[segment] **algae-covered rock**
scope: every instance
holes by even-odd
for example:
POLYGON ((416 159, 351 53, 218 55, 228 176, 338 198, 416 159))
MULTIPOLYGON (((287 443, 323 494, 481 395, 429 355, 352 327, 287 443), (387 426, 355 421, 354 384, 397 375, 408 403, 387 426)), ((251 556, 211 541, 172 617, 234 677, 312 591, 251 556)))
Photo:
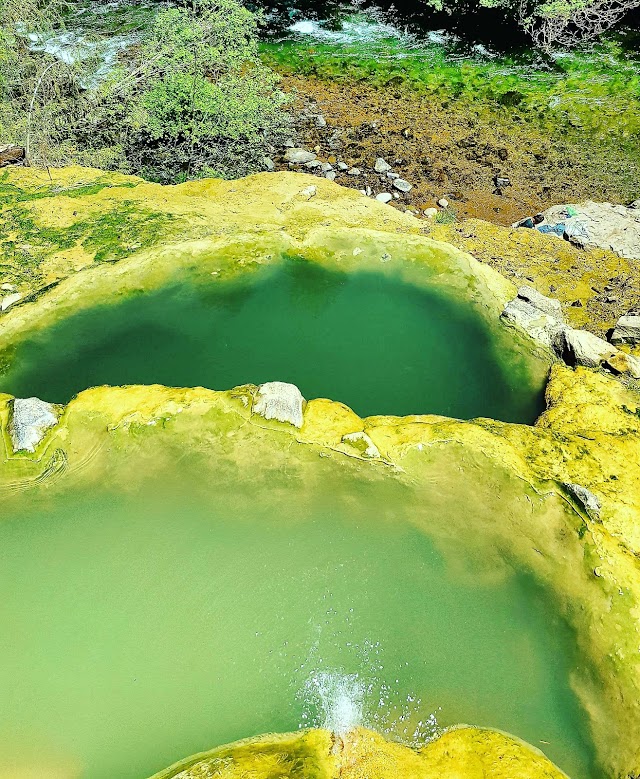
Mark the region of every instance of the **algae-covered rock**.
POLYGON ((414 749, 389 741, 373 731, 357 728, 339 738, 324 730, 310 730, 295 734, 271 735, 232 744, 190 757, 155 775, 152 779, 212 779, 217 776, 226 779, 270 779, 275 776, 290 779, 394 779, 401 777, 427 779, 562 779, 566 776, 538 751, 515 738, 495 731, 464 727, 449 731, 422 749, 414 749))

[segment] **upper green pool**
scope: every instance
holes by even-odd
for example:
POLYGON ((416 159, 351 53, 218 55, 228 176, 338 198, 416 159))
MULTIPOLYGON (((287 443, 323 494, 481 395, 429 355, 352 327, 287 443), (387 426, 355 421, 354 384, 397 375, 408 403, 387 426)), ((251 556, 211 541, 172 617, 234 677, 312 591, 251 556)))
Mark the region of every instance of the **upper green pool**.
POLYGON ((434 286, 417 287, 393 275, 373 272, 339 273, 302 261, 290 261, 243 276, 241 280, 202 283, 187 282, 105 303, 72 315, 22 342, 10 356, 10 366, 0 378, 0 390, 21 397, 36 395, 48 401, 66 403, 78 392, 91 386, 159 383, 171 386, 203 386, 213 389, 277 380, 295 383, 307 398, 326 397, 346 403, 361 415, 431 413, 466 419, 482 416, 517 422, 532 422, 542 409, 542 392, 533 390, 520 364, 501 351, 484 318, 470 305, 456 300, 434 286))

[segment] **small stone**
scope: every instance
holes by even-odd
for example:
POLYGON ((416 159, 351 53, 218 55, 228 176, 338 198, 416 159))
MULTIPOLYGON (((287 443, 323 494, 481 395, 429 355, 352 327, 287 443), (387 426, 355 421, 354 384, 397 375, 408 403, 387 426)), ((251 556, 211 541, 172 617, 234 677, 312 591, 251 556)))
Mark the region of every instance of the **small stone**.
POLYGON ((589 490, 581 485, 567 482, 563 484, 568 493, 583 507, 589 517, 593 520, 598 520, 601 512, 601 504, 597 497, 589 490))
POLYGON ((0 287, 1 290, 11 292, 15 291, 16 288, 14 284, 8 283, 3 283, 0 287))
POLYGON ((617 351, 613 356, 608 358, 604 365, 616 375, 622 374, 630 376, 635 379, 640 379, 640 358, 632 355, 629 355, 621 351, 617 351))
POLYGON ((500 176, 495 176, 494 179, 495 186, 500 189, 511 186, 511 182, 508 177, 500 176))
POLYGON ((383 158, 379 157, 376 160, 374 167, 375 172, 382 174, 391 171, 391 166, 383 158))
POLYGON ((334 181, 335 180, 337 175, 335 171, 332 170, 325 173, 325 178, 330 181, 334 181))
POLYGON ((337 166, 340 171, 347 171, 349 168, 349 166, 343 162, 338 162, 337 166))
POLYGON ((357 450, 362 457, 371 458, 380 458, 380 452, 368 434, 363 431, 343 435, 342 442, 349 445, 356 450, 357 450))
POLYGON ((315 119, 315 123, 318 128, 322 128, 327 126, 327 124, 326 120, 323 115, 317 115, 315 119))
POLYGON ((317 192, 316 186, 310 184, 310 186, 300 191, 300 194, 308 200, 309 200, 316 196, 317 192))
POLYGON ((617 349, 604 340, 587 331, 564 327, 556 345, 556 351, 566 363, 572 366, 582 366, 594 368, 599 368, 606 360, 615 356, 617 349))
POLYGON ((14 451, 26 451, 33 452, 42 440, 47 429, 57 424, 58 418, 53 405, 32 396, 26 399, 16 398, 13 402, 9 430, 14 451))
POLYGON ((361 171, 360 169, 356 167, 352 167, 347 171, 347 175, 354 176, 359 176, 361 175, 361 171))
POLYGON ((387 174, 386 174, 389 179, 394 180, 400 178, 399 174, 392 172, 387 172, 387 174))
POLYGON ((316 154, 301 148, 291 148, 286 151, 284 158, 286 162, 297 165, 298 164, 304 164, 316 159, 316 154))
POLYGON ((294 148, 295 146, 295 144, 293 140, 291 139, 287 139, 284 143, 284 147, 287 148, 294 148))
POLYGON ((393 197, 390 193, 384 192, 385 193, 381 193, 376 196, 376 200, 385 204, 390 202, 393 198, 393 197))
POLYGON ((318 160, 312 160, 310 161, 305 163, 305 167, 309 169, 316 169, 321 167, 321 162, 318 160))
POLYGON ((400 191, 404 193, 408 193, 414 187, 403 179, 399 178, 393 181, 393 186, 400 191))
POLYGON ((22 299, 22 295, 19 293, 13 293, 3 298, 0 303, 0 311, 5 312, 10 308, 16 303, 22 299))
POLYGON ((367 186, 365 188, 365 192, 368 197, 371 197, 373 193, 371 187, 367 186))
POLYGON ((260 385, 253 407, 253 412, 262 416, 268 420, 275 419, 281 422, 289 423, 298 428, 302 428, 303 420, 303 409, 304 399, 299 389, 293 384, 275 381, 260 385))
POLYGON ((433 219, 439 213, 437 208, 431 207, 426 209, 425 209, 423 213, 426 218, 433 219))
POLYGON ((268 171, 272 171, 275 169, 275 165, 274 161, 270 158, 269 157, 265 157, 264 159, 263 157, 263 167, 268 171))
POLYGON ((333 166, 328 162, 322 162, 320 166, 322 171, 325 173, 330 171, 333 170, 333 166))
POLYGON ((447 199, 443 198, 442 198, 437 201, 437 205, 442 208, 445 209, 449 206, 449 203, 447 199))
POLYGON ((628 314, 619 318, 611 337, 611 342, 615 344, 640 344, 640 314, 628 314))
POLYGON ((517 297, 529 303, 539 310, 553 317, 557 321, 562 324, 565 322, 560 301, 556 299, 545 296, 532 287, 525 285, 518 289, 517 297))

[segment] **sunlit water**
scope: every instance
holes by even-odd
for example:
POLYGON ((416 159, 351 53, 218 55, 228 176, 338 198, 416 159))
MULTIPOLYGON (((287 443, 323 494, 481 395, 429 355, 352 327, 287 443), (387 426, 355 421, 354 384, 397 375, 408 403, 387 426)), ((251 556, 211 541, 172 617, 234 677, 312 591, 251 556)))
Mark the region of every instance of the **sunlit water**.
POLYGON ((202 287, 187 283, 95 309, 70 317, 22 345, 15 354, 12 370, 0 377, 0 389, 20 397, 37 396, 52 402, 67 402, 76 392, 93 386, 160 383, 171 386, 202 386, 219 390, 243 384, 280 380, 297 384, 306 398, 325 397, 344 402, 361 415, 434 413, 463 418, 486 416, 509 421, 532 422, 542 409, 542 393, 531 390, 518 367, 502 357, 484 321, 467 305, 459 304, 430 288, 421 289, 380 274, 339 274, 300 262, 256 274, 255 278, 237 283, 214 282, 202 287))
POLYGON ((569 687, 569 672, 575 660, 570 635, 526 576, 497 581, 478 575, 456 574, 426 536, 416 530, 402 508, 402 493, 389 487, 353 487, 329 472, 316 483, 314 497, 303 497, 295 483, 265 507, 265 493, 244 478, 235 489, 202 484, 184 472, 175 487, 154 481, 126 496, 102 492, 3 496, 0 575, 0 776, 25 776, 28 767, 45 767, 64 779, 142 779, 183 756, 249 735, 319 725, 341 733, 359 723, 409 743, 422 743, 441 727, 461 722, 505 729, 540 747, 573 777, 589 777, 591 755, 583 716, 569 687))

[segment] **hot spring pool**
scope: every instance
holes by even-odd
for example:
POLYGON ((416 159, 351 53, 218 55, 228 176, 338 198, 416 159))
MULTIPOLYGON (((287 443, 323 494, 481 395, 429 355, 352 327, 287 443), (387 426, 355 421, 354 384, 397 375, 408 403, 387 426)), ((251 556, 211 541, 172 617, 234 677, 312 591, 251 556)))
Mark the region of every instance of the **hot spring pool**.
POLYGON ((534 391, 521 366, 501 353, 486 323, 470 304, 462 304, 433 287, 416 287, 388 274, 366 272, 345 274, 324 269, 305 261, 291 261, 257 271, 241 280, 181 284, 115 301, 71 316, 22 343, 11 357, 11 367, 0 376, 0 390, 21 397, 37 396, 51 402, 66 403, 80 390, 99 385, 149 384, 226 389, 242 384, 278 380, 297 384, 306 398, 326 397, 346 403, 360 415, 431 413, 466 419, 482 416, 508 421, 531 423, 543 409, 542 390, 534 391))
MULTIPOLYGON (((334 723, 345 716, 407 742, 424 740, 435 728, 461 722, 505 729, 539 747, 573 778, 591 776, 592 757, 584 717, 568 681, 575 657, 571 634, 525 574, 498 579, 451 564, 450 548, 435 545, 412 521, 412 513, 431 510, 407 502, 406 488, 390 483, 355 484, 323 460, 313 487, 284 479, 265 492, 265 484, 246 479, 233 490, 226 479, 197 479, 194 467, 181 466, 179 479, 154 478, 125 490, 47 489, 5 495, 0 530, 0 617, 0 776, 53 776, 59 779, 142 779, 185 755, 253 734, 334 723)), ((468 512, 463 499, 451 511, 468 512)), ((474 551, 458 545, 470 561, 474 551)))

